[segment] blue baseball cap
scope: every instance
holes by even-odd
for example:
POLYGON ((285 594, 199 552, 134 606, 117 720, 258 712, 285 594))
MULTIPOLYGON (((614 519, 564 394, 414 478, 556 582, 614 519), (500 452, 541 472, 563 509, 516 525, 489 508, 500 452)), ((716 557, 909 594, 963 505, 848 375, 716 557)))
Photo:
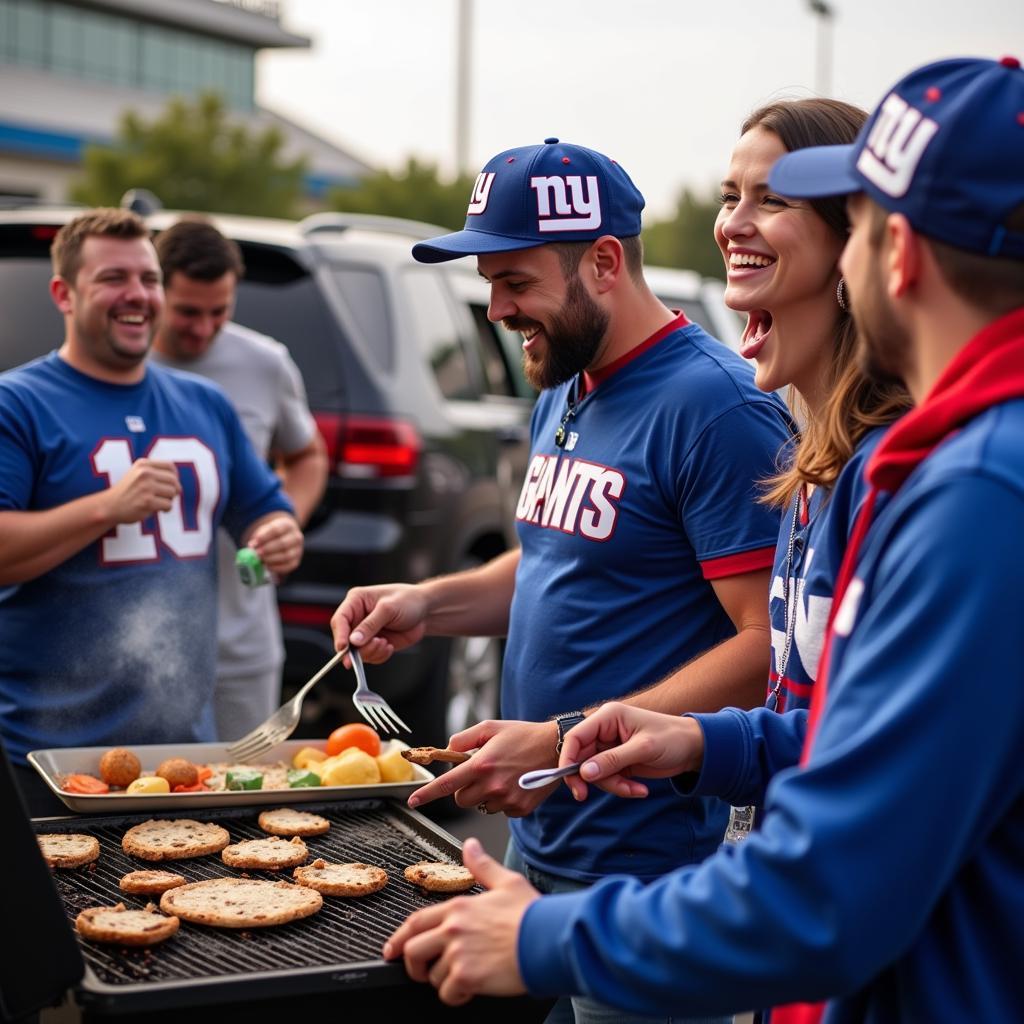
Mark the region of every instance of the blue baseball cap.
POLYGON ((520 250, 552 242, 589 241, 609 234, 621 238, 639 236, 644 199, 627 174, 614 160, 584 147, 562 143, 556 138, 547 138, 543 144, 508 150, 492 158, 479 174, 474 185, 463 230, 418 243, 411 249, 415 259, 424 263, 437 263, 469 255, 520 250))
POLYGON ((1012 213, 1024 207, 1024 72, 1018 59, 1007 56, 1001 60, 953 59, 933 63, 911 72, 892 89, 870 117, 852 145, 804 148, 779 158, 768 176, 771 189, 797 199, 863 192, 888 211, 904 214, 917 232, 957 248, 994 257, 1024 259, 1024 231, 1007 226, 1012 213))

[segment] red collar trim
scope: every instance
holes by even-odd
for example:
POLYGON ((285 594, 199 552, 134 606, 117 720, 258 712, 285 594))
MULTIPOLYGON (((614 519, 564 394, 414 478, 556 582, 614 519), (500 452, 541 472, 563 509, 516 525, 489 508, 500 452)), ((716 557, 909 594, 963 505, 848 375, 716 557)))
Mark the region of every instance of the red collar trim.
POLYGON ((584 386, 583 394, 589 393, 627 364, 641 355, 675 331, 688 326, 690 322, 682 311, 672 311, 677 313, 676 317, 645 340, 614 361, 594 371, 584 371, 582 378, 584 386))

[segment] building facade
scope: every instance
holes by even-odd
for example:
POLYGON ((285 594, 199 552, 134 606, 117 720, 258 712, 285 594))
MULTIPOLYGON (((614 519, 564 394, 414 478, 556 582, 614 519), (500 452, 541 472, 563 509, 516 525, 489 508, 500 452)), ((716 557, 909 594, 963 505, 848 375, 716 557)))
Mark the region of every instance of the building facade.
POLYGON ((255 97, 255 56, 261 48, 310 47, 310 40, 282 29, 278 3, 265 0, 0 0, 0 194, 58 202, 66 199, 69 182, 76 176, 84 146, 114 140, 122 112, 131 108, 147 121, 156 117, 174 94, 190 98, 206 90, 221 93, 232 115, 258 131, 275 125, 285 137, 285 157, 307 156, 306 192, 315 201, 336 185, 352 185, 371 170, 365 163, 319 136, 257 104, 255 97))

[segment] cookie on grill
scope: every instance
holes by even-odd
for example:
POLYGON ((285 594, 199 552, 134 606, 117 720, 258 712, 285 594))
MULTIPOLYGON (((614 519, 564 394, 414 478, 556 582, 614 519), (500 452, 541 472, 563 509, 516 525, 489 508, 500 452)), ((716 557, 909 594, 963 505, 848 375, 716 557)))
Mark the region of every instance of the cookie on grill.
POLYGON ((182 875, 167 871, 153 870, 138 870, 127 873, 121 878, 119 885, 122 890, 129 893, 144 894, 160 894, 172 888, 186 884, 186 878, 182 875))
POLYGON ((123 903, 112 907, 94 907, 82 911, 76 919, 76 928, 83 937, 95 942, 134 946, 148 946, 164 941, 176 933, 179 927, 179 918, 158 913, 152 903, 144 910, 128 910, 123 903))
POLYGON ((407 880, 425 890, 438 893, 461 893, 471 888, 477 882, 471 872, 463 866, 447 862, 427 862, 423 861, 405 868, 404 875, 407 880))
POLYGON ((295 868, 293 876, 299 884, 308 887, 326 895, 349 897, 357 897, 372 894, 384 888, 388 881, 388 876, 385 870, 376 866, 359 863, 328 863, 321 859, 317 859, 311 865, 295 868))
POLYGON ((160 906, 163 911, 192 923, 225 928, 254 928, 284 924, 316 913, 323 906, 323 899, 319 892, 289 882, 239 878, 218 878, 188 884, 168 891, 161 897, 160 906))
POLYGON ((229 833, 219 825, 187 819, 160 820, 152 819, 128 829, 122 840, 122 847, 125 853, 149 861, 158 861, 198 857, 218 852, 230 843, 229 833))
POLYGON ((290 841, 278 836, 268 838, 247 840, 226 847, 222 853, 222 860, 231 867, 270 870, 277 870, 298 865, 304 863, 308 857, 308 850, 301 837, 295 836, 290 841))
POLYGON ((294 836, 306 837, 327 833, 331 827, 328 819, 312 813, 285 808, 262 811, 258 819, 259 827, 264 831, 277 836, 289 837, 294 836))
POLYGON ((81 866, 98 860, 100 852, 99 842, 95 837, 82 834, 66 833, 68 834, 45 834, 37 835, 37 840, 44 859, 51 868, 71 868, 81 866))

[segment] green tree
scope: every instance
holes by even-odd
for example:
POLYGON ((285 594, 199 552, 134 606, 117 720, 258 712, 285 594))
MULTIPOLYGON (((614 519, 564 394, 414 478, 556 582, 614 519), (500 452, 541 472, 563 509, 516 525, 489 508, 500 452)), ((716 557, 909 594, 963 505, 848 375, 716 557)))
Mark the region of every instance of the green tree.
POLYGON ((648 264, 691 269, 705 275, 724 279, 725 273, 721 254, 714 239, 713 230, 719 207, 716 195, 702 196, 685 187, 679 195, 674 216, 668 220, 656 222, 644 231, 645 260, 648 264))
POLYGON ((230 120, 222 100, 216 93, 204 93, 191 103, 175 97, 155 120, 148 123, 132 110, 122 116, 117 140, 111 145, 89 145, 84 152, 82 178, 72 187, 72 199, 91 205, 116 205, 126 190, 133 187, 146 188, 156 194, 167 207, 200 211, 283 217, 293 217, 302 191, 306 164, 305 157, 288 162, 280 153, 285 139, 274 125, 258 132, 230 120))
POLYGON ((468 203, 474 182, 474 176, 464 175, 447 184, 440 180, 436 165, 420 162, 414 157, 409 157, 404 168, 398 172, 380 171, 365 178, 357 187, 333 189, 327 201, 332 209, 347 212, 385 215, 418 220, 457 230, 463 228, 468 203))

